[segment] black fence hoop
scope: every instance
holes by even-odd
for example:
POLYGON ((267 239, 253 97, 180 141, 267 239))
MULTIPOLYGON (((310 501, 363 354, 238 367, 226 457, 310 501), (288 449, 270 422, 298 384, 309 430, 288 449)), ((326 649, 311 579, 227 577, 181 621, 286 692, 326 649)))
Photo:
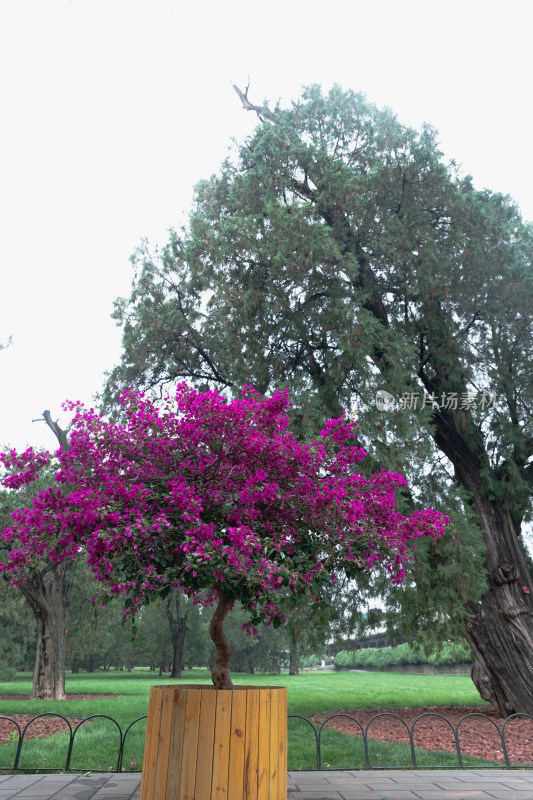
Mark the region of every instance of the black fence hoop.
POLYGON ((122 730, 118 722, 113 718, 107 715, 99 714, 95 714, 81 720, 76 726, 71 736, 65 769, 67 770, 71 769, 75 770, 77 768, 71 768, 70 764, 71 760, 75 737, 77 732, 85 723, 90 721, 90 720, 98 718, 110 720, 117 727, 119 736, 119 749, 116 772, 120 772, 123 748, 123 737, 122 730))
MULTIPOLYGON (((460 718, 455 727, 445 716, 436 712, 425 712, 417 717, 410 726, 399 715, 389 712, 380 712, 371 717, 364 728, 360 721, 352 715, 339 712, 331 714, 317 728, 310 719, 301 715, 292 714, 288 715, 288 720, 294 719, 302 721, 313 730, 316 753, 316 771, 339 770, 358 770, 362 767, 322 767, 322 735, 329 722, 337 718, 347 718, 358 727, 363 739, 365 764, 364 769, 370 770, 405 769, 447 769, 480 769, 479 765, 469 766, 464 764, 461 749, 460 726, 470 718, 478 718, 491 723, 498 733, 505 765, 486 765, 485 769, 521 769, 533 767, 533 751, 530 765, 513 765, 510 760, 505 737, 507 724, 513 719, 520 717, 533 720, 533 716, 520 711, 506 718, 501 727, 489 716, 476 712, 467 714, 460 718), (398 721, 404 726, 408 734, 411 756, 411 764, 407 766, 392 765, 385 767, 371 767, 368 741, 373 721, 383 717, 389 717, 398 721), (440 765, 423 766, 417 764, 415 745, 415 729, 418 722, 425 717, 434 717, 444 721, 453 731, 458 766, 440 765)), ((133 726, 147 719, 147 714, 134 719, 123 731, 117 719, 106 715, 96 713, 78 721, 74 728, 66 717, 56 712, 45 712, 33 717, 22 727, 15 718, 0 715, 0 719, 12 724, 16 730, 18 741, 14 760, 11 765, 0 765, 0 771, 49 772, 59 771, 86 772, 88 767, 73 767, 71 763, 75 736, 85 723, 95 719, 105 719, 113 723, 118 732, 118 752, 115 773, 123 772, 123 763, 126 740, 133 726), (35 721, 44 717, 55 717, 61 719, 65 724, 69 734, 69 742, 65 765, 53 767, 20 767, 20 761, 26 732, 35 721)), ((109 772, 110 770, 89 768, 91 772, 109 772)), ((126 771, 132 774, 139 773, 142 769, 126 771)), ((291 769, 291 771, 310 771, 306 769, 291 769)))

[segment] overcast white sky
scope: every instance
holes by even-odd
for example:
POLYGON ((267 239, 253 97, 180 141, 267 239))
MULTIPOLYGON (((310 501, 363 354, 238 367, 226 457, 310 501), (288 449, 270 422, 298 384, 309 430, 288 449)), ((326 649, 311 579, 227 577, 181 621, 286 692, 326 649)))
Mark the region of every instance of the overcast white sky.
POLYGON ((89 402, 120 355, 120 333, 110 318, 114 298, 130 294, 130 256, 142 237, 164 244, 167 228, 179 225, 190 205, 194 183, 218 169, 233 136, 240 139, 255 126, 254 116, 243 111, 230 83, 244 84, 251 75, 250 99, 291 100, 308 83, 334 84, 364 92, 373 103, 390 106, 402 121, 418 126, 425 120, 437 126, 445 155, 460 161, 477 185, 513 195, 527 219, 533 219, 533 169, 531 155, 532 92, 531 39, 533 3, 516 1, 358 0, 242 2, 238 0, 184 2, 159 0, 0 0, 1 125, 0 130, 0 340, 12 335, 14 346, 0 353, 0 445, 54 447, 55 443, 45 426, 30 422, 48 407, 56 417, 65 397, 89 402))

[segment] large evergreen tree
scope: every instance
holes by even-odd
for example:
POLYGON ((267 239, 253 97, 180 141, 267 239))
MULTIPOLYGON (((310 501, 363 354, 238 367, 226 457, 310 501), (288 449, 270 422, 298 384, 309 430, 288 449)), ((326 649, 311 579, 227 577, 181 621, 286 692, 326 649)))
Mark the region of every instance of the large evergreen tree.
MULTIPOLYGON (((401 125, 390 111, 375 109, 363 96, 334 87, 327 96, 313 85, 289 108, 256 106, 237 88, 243 107, 258 114, 260 123, 252 136, 223 165, 219 174, 199 184, 188 227, 172 234, 163 251, 150 253, 147 244, 134 255, 135 278, 131 298, 117 302, 116 318, 123 327, 123 361, 111 374, 105 391, 108 404, 123 385, 154 389, 182 377, 232 390, 251 382, 261 393, 288 385, 299 403, 296 421, 304 434, 344 408, 367 407, 366 431, 371 431, 374 456, 394 467, 417 471, 425 483, 451 491, 457 505, 474 518, 483 539, 485 592, 478 604, 469 581, 455 593, 461 603, 465 634, 474 654, 473 679, 482 696, 503 713, 533 710, 533 590, 519 533, 529 507, 533 477, 532 383, 532 227, 524 223, 516 206, 507 197, 475 189, 470 179, 442 161, 434 130, 426 125, 419 133, 401 125), (378 388, 397 398, 391 414, 374 407, 378 388)), ((459 535, 454 558, 444 553, 450 563, 460 564, 463 550, 459 535)), ((465 551, 479 558, 483 548, 472 546, 472 525, 465 551)), ((428 553, 447 575, 442 553, 428 553)))

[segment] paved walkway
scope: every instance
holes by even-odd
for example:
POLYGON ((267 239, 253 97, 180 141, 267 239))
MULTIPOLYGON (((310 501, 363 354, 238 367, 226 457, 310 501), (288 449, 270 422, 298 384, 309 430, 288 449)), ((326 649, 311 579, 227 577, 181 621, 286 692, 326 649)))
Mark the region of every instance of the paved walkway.
MULTIPOLYGON (((533 770, 468 770, 460 771, 429 770, 396 771, 321 772, 289 772, 288 789, 288 800, 528 800, 533 800, 533 770)), ((104 773, 87 775, 61 774, 10 775, 0 776, 0 800, 90 800, 136 800, 139 796, 140 775, 104 773)))

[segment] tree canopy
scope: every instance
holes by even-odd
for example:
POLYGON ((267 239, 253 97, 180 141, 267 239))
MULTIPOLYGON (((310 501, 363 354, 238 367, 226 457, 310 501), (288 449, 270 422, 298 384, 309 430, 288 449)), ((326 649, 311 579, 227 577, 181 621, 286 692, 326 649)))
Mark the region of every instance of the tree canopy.
MULTIPOLYGON (((110 594, 125 596, 128 610, 135 611, 153 596, 166 595, 175 586, 202 604, 218 602, 211 624, 211 634, 219 652, 211 673, 216 686, 231 686, 228 669, 231 652, 221 625, 237 599, 250 616, 250 627, 261 620, 278 626, 283 620, 275 598, 280 591, 293 598, 308 591, 320 603, 340 568, 352 574, 384 564, 394 582, 401 582, 413 539, 441 536, 448 519, 433 508, 404 515, 395 511, 395 491, 407 483, 399 473, 382 471, 366 479, 353 470, 366 454, 354 441, 354 423, 343 418, 328 420, 318 441, 299 443, 289 429, 288 392, 278 392, 266 400, 247 387, 239 397, 227 402, 217 391, 198 392, 180 383, 175 403, 169 398, 161 409, 141 394, 131 391, 122 398, 123 420, 109 423, 102 415, 77 405, 68 449, 59 448, 56 484, 37 495, 31 507, 14 512, 12 525, 1 536, 13 547, 2 569, 21 574, 37 555, 58 563, 84 552, 97 578, 104 582, 110 594)), ((0 456, 3 463, 20 467, 3 481, 11 487, 33 481, 48 464, 50 454, 28 451, 20 455, 13 452, 0 456)))
POLYGON ((288 108, 253 105, 246 92, 236 90, 245 109, 258 115, 259 127, 229 157, 218 174, 198 184, 189 224, 171 233, 168 245, 152 253, 146 242, 133 257, 134 279, 131 297, 117 301, 115 316, 123 329, 123 358, 109 377, 104 396, 108 406, 125 385, 150 390, 186 377, 201 387, 218 386, 234 392, 246 381, 263 393, 288 386, 295 401, 294 421, 303 436, 320 428, 324 420, 358 406, 364 410, 365 430, 374 458, 388 467, 409 471, 412 483, 430 491, 452 486, 451 500, 469 516, 467 550, 483 560, 483 569, 470 569, 473 580, 481 574, 487 587, 480 606, 468 589, 460 596, 465 634, 474 652, 474 679, 482 694, 502 712, 533 709, 533 594, 528 566, 519 536, 521 523, 529 512, 533 479, 532 282, 533 231, 510 198, 474 187, 472 180, 442 158, 435 130, 426 124, 419 132, 402 125, 390 110, 379 110, 359 94, 334 87, 327 95, 312 85, 288 108), (388 413, 375 406, 376 391, 386 391, 393 401, 388 413), (472 547, 477 525, 478 545, 472 547))

